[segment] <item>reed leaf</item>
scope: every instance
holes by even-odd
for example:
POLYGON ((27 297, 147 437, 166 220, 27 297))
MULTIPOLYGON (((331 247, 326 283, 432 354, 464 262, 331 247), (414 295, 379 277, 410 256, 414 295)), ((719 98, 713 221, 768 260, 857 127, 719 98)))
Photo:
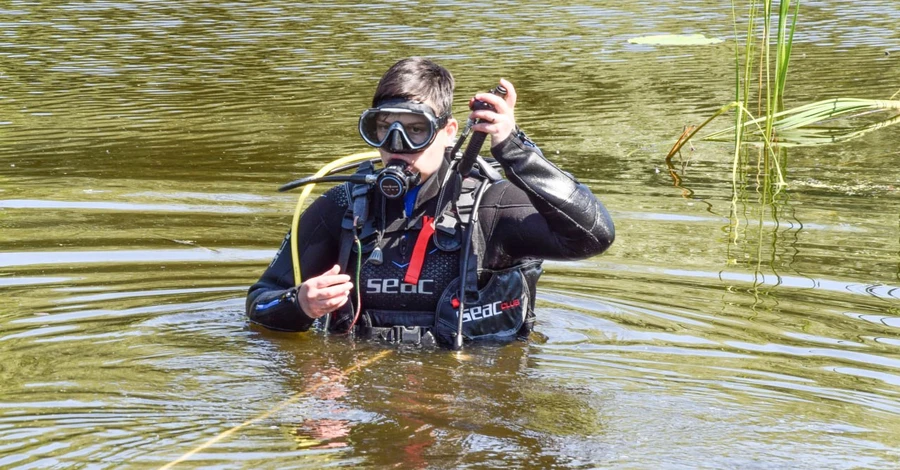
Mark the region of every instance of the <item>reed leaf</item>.
MULTIPOLYGON (((900 101, 845 98, 837 98, 813 103, 744 122, 740 133, 746 143, 756 143, 765 142, 783 145, 818 145, 849 140, 896 123, 896 116, 890 116, 877 122, 847 127, 819 127, 823 122, 840 117, 851 119, 876 111, 900 111, 900 101), (770 140, 762 129, 771 128, 774 134, 770 140)), ((704 136, 700 140, 721 141, 731 140, 728 136, 733 136, 737 128, 733 126, 704 136)))
POLYGON ((733 27, 735 38, 735 101, 723 106, 697 127, 688 126, 666 156, 666 162, 677 186, 679 180, 671 159, 715 119, 731 110, 735 110, 734 124, 729 128, 713 132, 699 138, 708 141, 732 141, 734 145, 732 176, 734 190, 736 195, 743 146, 747 144, 761 145, 763 149, 760 155, 760 171, 764 193, 774 197, 785 185, 783 164, 787 162, 786 153, 778 151, 780 147, 820 145, 846 141, 900 122, 900 101, 895 100, 900 94, 900 90, 888 100, 840 98, 816 102, 784 111, 784 98, 794 37, 798 23, 800 0, 780 0, 776 12, 773 0, 750 0, 745 38, 741 47, 737 1, 732 0, 733 27), (756 113, 763 117, 755 117, 750 113, 751 87, 754 82, 758 83, 756 113), (876 122, 859 119, 866 114, 895 111, 876 122), (851 123, 842 127, 825 125, 836 118, 851 123), (758 64, 758 74, 755 81, 752 70, 758 64), (760 23, 762 23, 761 37, 757 39, 760 23), (772 21, 777 13, 777 24, 772 21))

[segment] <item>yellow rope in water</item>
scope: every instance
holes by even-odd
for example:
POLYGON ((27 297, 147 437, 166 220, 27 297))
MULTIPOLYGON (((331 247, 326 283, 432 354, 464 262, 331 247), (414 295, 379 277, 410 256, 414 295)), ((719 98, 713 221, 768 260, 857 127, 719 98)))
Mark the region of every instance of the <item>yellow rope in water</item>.
MULTIPOLYGON (((304 390, 296 393, 296 394, 267 411, 254 418, 250 419, 219 434, 181 456, 177 459, 160 468, 160 470, 167 470, 184 461, 199 452, 222 440, 243 428, 266 419, 291 404, 296 402, 301 398, 314 392, 323 386, 333 384, 333 381, 316 383, 304 390)), ((353 373, 374 363, 388 355, 393 350, 385 350, 372 357, 357 363, 341 372, 341 376, 346 377, 353 373)))
MULTIPOLYGON (((307 395, 314 392, 327 383, 319 382, 298 393, 258 416, 231 428, 217 435, 173 461, 160 468, 160 470, 168 470, 199 452, 224 439, 245 427, 261 421, 267 418, 307 395)), ((298 287, 302 282, 300 271, 297 237, 299 222, 305 200, 313 191, 315 184, 310 184, 305 187, 298 200, 293 217, 291 229, 292 261, 295 283, 298 287)), ((380 154, 376 151, 369 151, 340 158, 322 167, 314 176, 316 178, 324 176, 337 167, 350 163, 378 158, 380 154)), ((358 363, 341 372, 341 376, 347 376, 381 359, 392 351, 386 350, 364 361, 358 363)))
MULTIPOLYGON (((295 285, 299 287, 302 282, 300 271, 297 236, 296 236, 304 202, 316 185, 308 183, 305 187, 298 200, 293 217, 291 229, 292 258, 293 270, 295 285)), ((369 151, 367 152, 359 153, 340 158, 322 167, 314 176, 316 178, 324 176, 333 169, 352 162, 367 160, 379 157, 379 152, 375 151, 369 151)))

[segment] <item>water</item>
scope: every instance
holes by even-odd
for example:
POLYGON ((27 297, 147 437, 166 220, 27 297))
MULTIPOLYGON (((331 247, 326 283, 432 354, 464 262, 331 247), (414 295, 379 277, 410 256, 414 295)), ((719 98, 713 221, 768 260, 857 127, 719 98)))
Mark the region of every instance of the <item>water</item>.
MULTIPOLYGON (((178 461, 176 468, 320 468, 327 465, 385 468, 891 468, 900 463, 900 169, 896 166, 900 134, 888 128, 848 144, 788 150, 788 187, 775 204, 759 205, 753 172, 733 203, 729 145, 695 142, 675 187, 662 158, 686 125, 699 123, 733 97, 730 2, 618 2, 573 6, 560 1, 540 9, 521 2, 318 3, 252 2, 9 2, 0 9, 0 437, 0 468, 157 468, 178 461), (289 223, 296 195, 276 193, 278 185, 313 172, 333 158, 365 150, 354 128, 381 73, 398 58, 415 54, 430 56, 452 69, 458 81, 455 110, 462 118, 468 97, 508 77, 519 89, 518 121, 551 158, 593 187, 616 219, 617 242, 605 255, 578 263, 547 263, 538 302, 539 332, 529 344, 467 348, 462 354, 400 351, 318 334, 277 334, 248 326, 243 314, 243 295, 269 262, 289 223), (628 44, 629 37, 696 32, 729 40, 719 46, 672 48, 628 44)), ((887 99, 898 90, 900 6, 884 1, 803 3, 788 89, 788 107, 837 96, 887 99)))

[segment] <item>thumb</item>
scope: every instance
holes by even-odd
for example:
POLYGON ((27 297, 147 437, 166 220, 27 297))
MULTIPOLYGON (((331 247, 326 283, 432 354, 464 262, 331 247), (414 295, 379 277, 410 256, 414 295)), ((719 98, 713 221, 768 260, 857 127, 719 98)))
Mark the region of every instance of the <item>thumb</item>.
POLYGON ((340 273, 340 266, 336 264, 330 269, 330 270, 325 273, 325 275, 336 275, 340 273))
POLYGON ((517 100, 517 93, 512 83, 505 78, 501 78, 498 82, 507 89, 507 94, 505 100, 510 108, 514 108, 516 104, 517 100))

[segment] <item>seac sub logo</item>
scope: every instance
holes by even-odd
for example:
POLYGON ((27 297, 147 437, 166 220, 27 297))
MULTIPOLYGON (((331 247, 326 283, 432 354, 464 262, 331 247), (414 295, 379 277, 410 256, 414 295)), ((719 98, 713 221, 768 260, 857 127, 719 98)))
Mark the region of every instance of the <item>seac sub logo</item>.
POLYGON ((462 317, 463 323, 481 320, 499 315, 504 311, 520 306, 521 304, 520 299, 513 299, 515 300, 504 302, 500 301, 483 305, 471 307, 463 310, 463 315, 462 317))
POLYGON ((428 279, 419 280, 417 284, 410 284, 403 282, 399 279, 368 279, 366 287, 366 292, 372 294, 421 294, 432 295, 433 291, 434 280, 428 279))

